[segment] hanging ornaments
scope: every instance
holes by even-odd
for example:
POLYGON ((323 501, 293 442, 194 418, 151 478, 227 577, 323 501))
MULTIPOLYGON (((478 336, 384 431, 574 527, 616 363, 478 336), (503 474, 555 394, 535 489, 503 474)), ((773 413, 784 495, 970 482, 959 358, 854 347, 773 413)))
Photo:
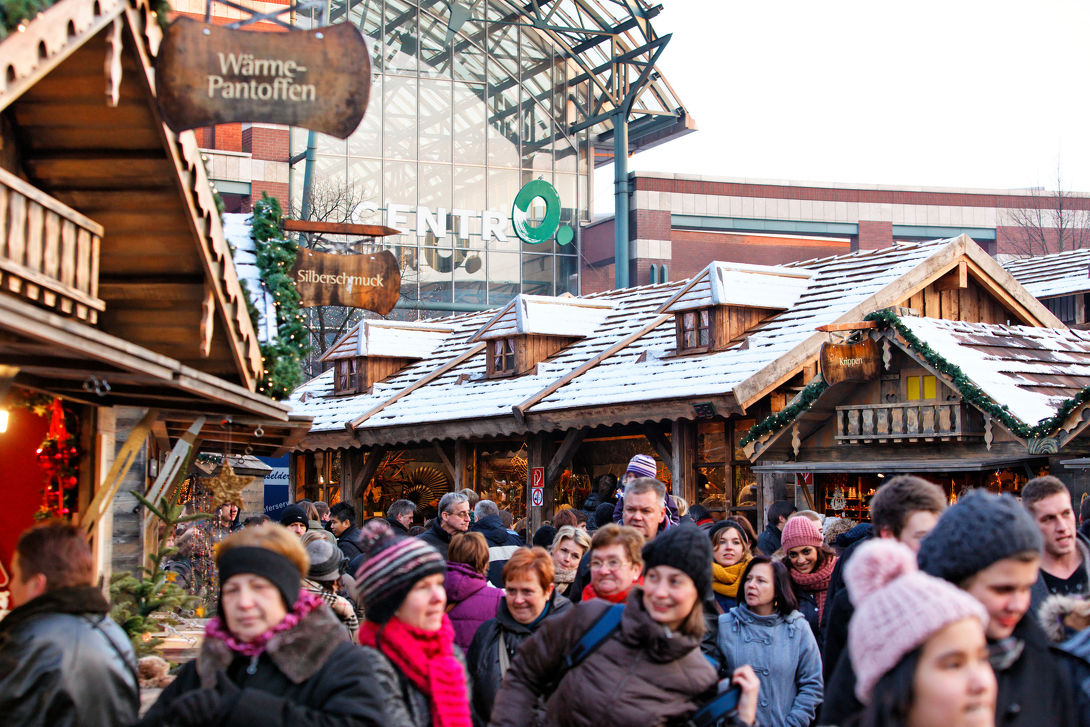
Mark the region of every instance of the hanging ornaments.
POLYGON ((39 465, 46 476, 46 483, 41 504, 35 515, 35 519, 42 520, 53 518, 68 518, 72 512, 66 503, 66 495, 74 491, 78 483, 78 472, 77 465, 80 455, 76 437, 68 432, 64 409, 59 399, 54 398, 49 408, 50 422, 46 437, 36 451, 39 465))
POLYGON ((235 474, 226 455, 219 473, 214 477, 203 481, 204 486, 210 494, 210 502, 213 508, 218 507, 223 504, 230 503, 242 508, 244 504, 242 494, 243 489, 251 482, 253 478, 239 476, 235 474))

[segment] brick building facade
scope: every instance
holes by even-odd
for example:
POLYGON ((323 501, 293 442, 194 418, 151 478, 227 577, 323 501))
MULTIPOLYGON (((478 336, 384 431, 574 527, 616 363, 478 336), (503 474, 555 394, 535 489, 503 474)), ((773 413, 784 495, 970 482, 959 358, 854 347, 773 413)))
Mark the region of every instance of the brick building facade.
MULTIPOLYGON (((690 277, 713 260, 773 264, 886 247, 897 241, 915 241, 967 234, 993 255, 1005 256, 1045 253, 1045 249, 1035 249, 1016 218, 1021 210, 1040 210, 1047 225, 1060 202, 1054 193, 1019 190, 984 190, 772 182, 651 173, 630 173, 630 279, 634 285, 690 277)), ((607 217, 583 228, 582 293, 596 292, 614 287, 613 217, 607 217)), ((1083 246, 1083 236, 1090 240, 1090 194, 1064 194, 1066 225, 1074 229, 1062 247, 1083 246)), ((1061 249, 1057 230, 1046 230, 1050 249, 1061 249)))

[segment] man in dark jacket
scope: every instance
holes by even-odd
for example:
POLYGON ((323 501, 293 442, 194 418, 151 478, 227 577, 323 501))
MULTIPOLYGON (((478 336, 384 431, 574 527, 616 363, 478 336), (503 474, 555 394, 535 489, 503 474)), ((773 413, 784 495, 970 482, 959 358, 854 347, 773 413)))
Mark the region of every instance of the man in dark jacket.
MULTIPOLYGON (((890 479, 878 488, 870 503, 873 536, 881 538, 893 538, 907 546, 914 552, 918 552, 923 538, 932 530, 946 507, 945 494, 940 486, 918 477, 902 475, 890 479)), ((870 538, 865 537, 844 550, 839 557, 830 579, 825 609, 821 621, 823 671, 824 681, 829 682, 847 642, 848 623, 855 612, 843 583, 843 570, 862 542, 870 538)))
POLYGON ((781 539, 782 529, 790 515, 797 510, 796 506, 788 501, 781 500, 773 503, 767 510, 767 522, 765 530, 758 536, 757 547, 761 554, 771 556, 781 548, 781 539))
POLYGON ((395 533, 407 535, 409 529, 412 525, 413 519, 416 509, 416 505, 412 501, 405 499, 399 499, 391 504, 386 513, 386 519, 395 533))
POLYGON ((79 529, 68 525, 52 524, 30 529, 21 535, 13 555, 10 588, 14 609, 0 624, 0 723, 24 726, 80 725, 90 727, 128 725, 136 719, 139 705, 136 663, 131 644, 122 629, 108 617, 109 606, 99 589, 93 586, 92 555, 79 529))
POLYGON ((330 512, 331 517, 330 522, 331 531, 337 538, 338 545, 345 557, 350 561, 362 552, 359 542, 360 530, 356 523, 356 514, 353 506, 343 501, 332 506, 330 512))
POLYGON ((468 496, 460 492, 448 492, 440 499, 438 515, 432 520, 428 529, 417 537, 431 544, 446 560, 451 537, 454 533, 467 532, 470 522, 470 509, 468 496))
MULTIPOLYGON (((923 539, 918 555, 920 570, 954 583, 981 602, 990 614, 986 632, 992 666, 997 678, 996 727, 1074 726, 1075 722, 1072 692, 1068 678, 1050 651, 1048 641, 1029 609, 1031 588, 1036 581, 1042 543, 1041 535, 1032 519, 1012 496, 973 491, 943 513, 934 529, 923 539)), ((842 658, 826 690, 820 724, 845 724, 852 712, 846 704, 854 694, 854 682, 840 681, 846 659, 842 658)))
POLYGON ((1021 502, 1036 523, 1043 537, 1044 545, 1038 578, 1032 592, 1031 613, 1036 614, 1041 604, 1048 596, 1057 594, 1085 598, 1090 591, 1090 550, 1077 531, 1070 491, 1062 481, 1053 476, 1046 475, 1029 480, 1022 489, 1021 502))
POLYGON ((487 575, 489 582, 498 587, 503 586, 502 575, 503 568, 514 552, 524 545, 517 535, 510 534, 504 526, 495 503, 490 500, 480 500, 474 508, 475 522, 470 528, 470 532, 481 533, 485 538, 489 547, 489 566, 487 575))

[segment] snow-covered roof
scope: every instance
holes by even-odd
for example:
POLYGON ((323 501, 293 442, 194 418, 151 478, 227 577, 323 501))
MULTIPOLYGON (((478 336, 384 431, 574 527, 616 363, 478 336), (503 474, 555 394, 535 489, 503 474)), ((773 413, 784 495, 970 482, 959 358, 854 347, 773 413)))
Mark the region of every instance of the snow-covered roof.
MULTIPOLYGON (((298 388, 290 400, 295 414, 314 416, 313 433, 344 431, 345 424, 359 418, 355 428, 361 442, 368 436, 391 436, 383 428, 441 425, 462 420, 489 420, 497 435, 527 431, 514 418, 512 408, 517 405, 525 416, 577 409, 605 420, 611 405, 641 403, 625 421, 658 420, 653 406, 642 406, 643 402, 701 397, 733 396, 743 408, 814 359, 825 336, 814 329, 823 324, 856 320, 872 310, 900 304, 932 280, 934 275, 968 257, 986 274, 1003 275, 997 264, 968 237, 906 244, 798 263, 788 269, 807 271, 807 286, 789 309, 773 315, 724 351, 684 356, 673 355, 675 332, 672 316, 660 310, 691 281, 680 281, 595 294, 575 300, 606 305, 592 309, 602 317, 594 328, 525 375, 490 379, 485 376, 486 359, 475 339, 485 325, 498 319, 497 310, 445 319, 455 330, 431 353, 375 387, 370 394, 332 397, 332 372, 325 373, 298 388)), ((1050 317, 1042 305, 1019 289, 1011 292, 1033 316, 1050 317)))
POLYGON ((521 334, 532 334, 577 337, 581 338, 592 334, 613 306, 611 301, 575 297, 570 295, 550 296, 519 294, 506 305, 474 335, 472 340, 489 340, 521 334))
POLYGON ((277 325, 275 311, 275 301, 262 280, 256 261, 255 243, 252 237, 252 213, 223 213, 222 220, 224 235, 230 246, 237 275, 240 281, 244 281, 252 302, 258 313, 257 335, 259 340, 264 343, 277 337, 277 325))
POLYGON ((1015 259, 1004 263, 1003 267, 1032 294, 1038 298, 1042 298, 1086 292, 1090 292, 1090 249, 1078 249, 1046 255, 1015 259))
POLYGON ((961 369, 963 373, 998 405, 1006 405, 1011 414, 1029 426, 1056 415, 1062 403, 1090 385, 1090 331, 962 322, 927 318, 903 317, 900 322, 938 354, 961 369))
POLYGON ((776 310, 785 310, 791 307, 808 288, 814 272, 803 268, 746 264, 729 262, 712 262, 685 285, 661 310, 667 313, 723 305, 733 305, 776 310))
POLYGON ((451 326, 428 321, 408 322, 377 319, 366 319, 359 322, 327 351, 319 360, 324 361, 361 357, 391 357, 420 359, 430 354, 455 329, 451 326))

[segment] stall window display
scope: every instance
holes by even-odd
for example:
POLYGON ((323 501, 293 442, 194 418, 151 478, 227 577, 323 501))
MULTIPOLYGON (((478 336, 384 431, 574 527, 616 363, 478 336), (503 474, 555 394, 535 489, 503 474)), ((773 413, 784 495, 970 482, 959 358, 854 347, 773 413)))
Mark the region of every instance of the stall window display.
POLYGON ((697 486, 695 502, 709 502, 713 505, 722 507, 729 516, 742 515, 756 524, 758 506, 756 488, 756 480, 739 442, 742 437, 755 422, 751 419, 701 422, 697 425, 696 462, 697 486))

